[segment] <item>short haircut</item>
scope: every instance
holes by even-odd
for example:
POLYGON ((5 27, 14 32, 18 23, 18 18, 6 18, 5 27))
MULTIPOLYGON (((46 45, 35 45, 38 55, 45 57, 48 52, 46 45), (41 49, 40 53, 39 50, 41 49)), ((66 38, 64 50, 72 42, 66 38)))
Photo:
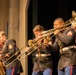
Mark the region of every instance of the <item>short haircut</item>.
POLYGON ((40 25, 36 25, 33 30, 33 32, 38 31, 43 31, 44 29, 44 27, 40 25))
POLYGON ((0 35, 3 36, 5 35, 6 37, 6 33, 4 31, 0 31, 0 35))
MULTIPOLYGON (((55 19, 53 23, 57 22, 61 23, 62 26, 64 24, 64 20, 63 19, 59 17, 60 18, 55 19)), ((55 25, 54 23, 53 27, 57 26, 55 25)))
POLYGON ((54 22, 56 21, 60 21, 64 22, 64 20, 63 19, 59 17, 60 18, 55 19, 54 22))

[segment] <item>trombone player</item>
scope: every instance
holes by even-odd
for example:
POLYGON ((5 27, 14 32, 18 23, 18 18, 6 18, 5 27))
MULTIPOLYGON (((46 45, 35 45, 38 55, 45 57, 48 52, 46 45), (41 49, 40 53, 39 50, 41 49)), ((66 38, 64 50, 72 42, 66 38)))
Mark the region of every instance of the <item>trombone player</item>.
POLYGON ((60 18, 55 19, 54 22, 54 28, 58 28, 54 31, 55 39, 55 40, 53 44, 53 45, 50 46, 51 50, 57 51, 58 49, 60 53, 60 57, 58 63, 58 75, 76 75, 76 59, 75 55, 76 57, 76 52, 74 47, 72 46, 75 45, 75 32, 73 28, 69 27, 65 27, 65 23, 63 19, 59 17, 60 18))
MULTIPOLYGON (((37 47, 40 46, 39 48, 35 50, 32 54, 33 64, 33 70, 32 75, 52 75, 53 64, 50 50, 49 49, 49 45, 47 43, 46 39, 39 39, 36 43, 37 47), (44 40, 45 40, 45 41, 44 42, 44 40), (46 45, 43 45, 44 44, 46 45)), ((43 35, 40 33, 44 31, 44 27, 40 25, 36 25, 33 29, 33 33, 35 34, 35 40, 36 40, 43 35)), ((28 47, 28 49, 27 52, 29 49, 28 47)), ((51 37, 50 36, 50 38, 51 38, 51 37)), ((50 40, 50 42, 51 42, 51 41, 50 40)))
POLYGON ((16 44, 15 41, 13 39, 7 40, 6 33, 4 31, 0 31, 0 40, 4 44, 2 50, 0 52, 1 54, 0 58, 3 58, 1 59, 3 63, 6 61, 8 58, 9 60, 4 65, 5 65, 5 70, 6 70, 6 73, 5 73, 6 75, 17 75, 17 72, 18 72, 18 63, 20 63, 20 62, 18 62, 18 60, 14 61, 13 63, 11 63, 14 59, 16 59, 16 55, 14 56, 10 59, 9 58, 14 54, 15 54, 18 49, 16 46, 16 44), (10 64, 11 63, 11 64, 10 64), (10 64, 10 65, 9 64, 10 64))

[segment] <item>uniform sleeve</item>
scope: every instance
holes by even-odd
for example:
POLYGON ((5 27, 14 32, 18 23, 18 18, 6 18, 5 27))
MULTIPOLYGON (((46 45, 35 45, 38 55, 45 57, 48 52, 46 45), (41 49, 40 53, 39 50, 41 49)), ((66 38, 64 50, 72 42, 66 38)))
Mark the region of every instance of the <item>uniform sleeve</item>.
POLYGON ((56 38, 54 43, 52 44, 54 45, 49 45, 48 50, 50 50, 51 53, 56 52, 60 49, 59 48, 57 41, 59 40, 56 38))
POLYGON ((15 47, 16 51, 15 55, 17 56, 21 54, 20 51, 20 50, 17 46, 15 47))
POLYGON ((67 45, 72 44, 70 43, 74 42, 75 36, 75 32, 71 27, 70 29, 66 29, 63 33, 61 31, 57 36, 57 38, 62 42, 67 45), (70 33, 71 31, 71 35, 68 35, 68 33, 70 33))
POLYGON ((16 52, 15 47, 15 43, 12 41, 8 41, 7 45, 8 49, 8 53, 6 53, 10 56, 14 54, 16 52))

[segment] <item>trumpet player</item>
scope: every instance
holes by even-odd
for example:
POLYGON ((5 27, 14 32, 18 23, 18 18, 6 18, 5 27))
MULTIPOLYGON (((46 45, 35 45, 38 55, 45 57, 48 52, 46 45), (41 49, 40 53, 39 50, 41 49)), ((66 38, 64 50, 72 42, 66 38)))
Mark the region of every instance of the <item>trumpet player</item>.
POLYGON ((51 50, 57 51, 58 49, 60 53, 60 57, 58 63, 58 75, 76 75, 76 50, 74 46, 75 44, 75 33, 74 29, 70 27, 66 27, 64 28, 65 23, 63 19, 59 17, 60 18, 55 19, 54 22, 54 28, 57 28, 57 31, 56 29, 54 33, 55 37, 55 41, 51 47, 50 45, 51 50), (62 29, 63 28, 65 29, 62 29))
MULTIPOLYGON (((48 50, 49 45, 48 47, 47 43, 45 39, 45 45, 42 44, 44 44, 44 40, 42 39, 40 39, 40 41, 39 39, 36 43, 38 47, 39 45, 41 46, 32 53, 33 65, 33 70, 32 75, 52 75, 53 64, 51 54, 49 48, 48 50)), ((36 39, 40 37, 41 36, 42 36, 41 32, 44 31, 44 27, 40 25, 36 25, 33 29, 33 34, 34 32, 35 36, 36 39)))

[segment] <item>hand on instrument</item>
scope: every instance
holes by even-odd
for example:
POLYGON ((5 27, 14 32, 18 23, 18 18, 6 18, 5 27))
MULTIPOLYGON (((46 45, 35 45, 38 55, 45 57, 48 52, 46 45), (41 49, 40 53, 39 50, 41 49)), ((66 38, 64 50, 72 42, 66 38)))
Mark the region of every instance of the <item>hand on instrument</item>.
POLYGON ((58 28, 55 32, 54 30, 54 35, 57 35, 60 31, 58 28))
POLYGON ((27 53, 30 51, 30 47, 26 47, 25 50, 27 53))
POLYGON ((5 57, 9 57, 9 55, 7 54, 5 54, 5 57))
POLYGON ((16 51, 15 56, 19 55, 19 52, 17 52, 16 51))

